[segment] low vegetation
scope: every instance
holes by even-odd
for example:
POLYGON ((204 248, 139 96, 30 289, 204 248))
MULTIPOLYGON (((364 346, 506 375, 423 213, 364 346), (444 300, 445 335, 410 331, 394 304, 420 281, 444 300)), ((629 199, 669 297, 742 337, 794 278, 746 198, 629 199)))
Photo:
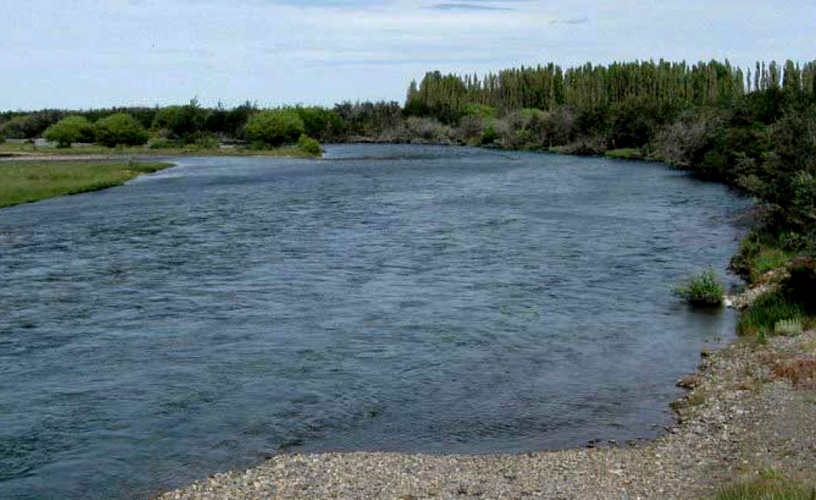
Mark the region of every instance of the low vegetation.
POLYGON ((246 133, 249 140, 267 147, 274 147, 296 142, 305 132, 305 124, 298 113, 291 109, 279 109, 259 112, 250 116, 246 125, 246 133))
POLYGON ((737 326, 738 334, 753 336, 761 343, 770 335, 796 335, 809 328, 816 326, 816 296, 813 292, 816 287, 816 261, 809 258, 799 258, 788 263, 783 267, 772 269, 770 283, 765 284, 771 288, 758 297, 748 309, 741 314, 737 326))
POLYGON ((37 201, 53 197, 100 190, 120 185, 142 174, 155 172, 173 165, 169 163, 119 162, 33 162, 25 161, 23 162, 0 162, 0 208, 37 201))
POLYGON ((126 113, 117 113, 100 120, 96 122, 94 135, 96 142, 104 146, 110 147, 125 146, 139 146, 147 143, 149 136, 143 126, 132 116, 126 113))
POLYGON ((776 472, 764 472, 756 480, 731 484, 720 488, 716 495, 714 500, 816 500, 816 485, 806 485, 799 482, 786 479, 776 472))
POLYGON ((716 273, 713 269, 707 269, 699 274, 691 277, 683 284, 674 289, 674 293, 691 305, 707 307, 720 307, 723 303, 725 292, 725 287, 719 280, 716 273))
POLYGON ((74 143, 93 143, 95 139, 95 131, 92 123, 82 116, 68 116, 50 127, 44 131, 43 136, 46 140, 57 143, 57 147, 62 148, 69 148, 74 143))
POLYGON ((615 159, 636 160, 641 160, 646 159, 646 155, 641 148, 623 148, 621 149, 615 149, 607 151, 603 154, 607 157, 615 159))
POLYGON ((737 326, 737 330, 740 335, 770 335, 775 333, 776 325, 782 322, 797 322, 802 323, 805 318, 804 309, 795 301, 780 291, 769 291, 758 297, 748 310, 741 314, 737 326))
POLYGON ((311 138, 304 134, 302 134, 299 139, 297 145, 300 150, 304 153, 313 156, 320 156, 322 152, 319 142, 315 139, 311 138))

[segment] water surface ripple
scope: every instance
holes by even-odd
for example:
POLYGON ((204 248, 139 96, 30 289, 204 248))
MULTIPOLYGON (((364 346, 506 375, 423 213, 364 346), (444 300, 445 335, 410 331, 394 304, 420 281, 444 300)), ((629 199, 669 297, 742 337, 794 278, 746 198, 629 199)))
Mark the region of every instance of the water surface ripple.
POLYGON ((0 497, 7 499, 64 498, 138 498, 229 468, 248 466, 279 450, 377 450, 455 453, 518 452, 577 445, 595 438, 620 440, 654 436, 670 419, 666 404, 677 394, 672 382, 695 366, 700 348, 731 335, 732 315, 691 311, 671 296, 670 286, 686 274, 709 265, 723 271, 741 233, 734 222, 748 203, 722 186, 700 182, 662 165, 457 148, 347 145, 330 147, 326 158, 318 161, 265 158, 188 158, 178 166, 113 189, 1 210, 0 220, 0 497))

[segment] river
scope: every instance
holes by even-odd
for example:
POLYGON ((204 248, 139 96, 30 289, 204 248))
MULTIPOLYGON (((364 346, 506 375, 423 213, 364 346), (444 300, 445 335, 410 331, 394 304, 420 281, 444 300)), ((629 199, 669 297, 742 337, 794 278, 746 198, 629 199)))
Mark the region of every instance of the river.
POLYGON ((0 498, 139 498, 231 468, 249 466, 276 452, 371 450, 437 453, 522 452, 582 445, 593 439, 624 440, 653 437, 672 420, 667 404, 679 394, 673 382, 696 367, 700 350, 732 338, 734 313, 692 310, 671 294, 673 284, 710 265, 722 275, 743 231, 737 219, 751 203, 720 184, 706 183, 660 164, 463 148, 386 145, 336 145, 320 160, 268 158, 181 158, 177 167, 144 177, 117 188, 0 210, 0 498))

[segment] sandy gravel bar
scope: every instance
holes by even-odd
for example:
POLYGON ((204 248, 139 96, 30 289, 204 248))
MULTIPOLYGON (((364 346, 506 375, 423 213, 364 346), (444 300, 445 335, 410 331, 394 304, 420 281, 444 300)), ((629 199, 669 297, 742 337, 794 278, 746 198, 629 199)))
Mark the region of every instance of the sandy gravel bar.
POLYGON ((679 423, 654 442, 633 447, 611 447, 513 455, 473 456, 439 456, 373 453, 344 453, 279 455, 251 470, 222 473, 188 487, 161 495, 160 500, 201 499, 471 499, 700 499, 712 494, 721 482, 750 476, 774 468, 797 479, 815 480, 816 468, 816 372, 816 332, 811 331, 796 337, 773 338, 766 346, 753 346, 740 341, 714 354, 703 353, 699 372, 682 381, 693 390, 674 404, 679 423))

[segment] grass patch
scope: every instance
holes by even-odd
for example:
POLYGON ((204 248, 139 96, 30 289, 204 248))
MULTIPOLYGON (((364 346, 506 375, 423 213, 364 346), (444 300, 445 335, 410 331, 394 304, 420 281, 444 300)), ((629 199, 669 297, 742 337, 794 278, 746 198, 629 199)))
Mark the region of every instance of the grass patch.
POLYGON ((159 156, 163 157, 174 156, 260 156, 312 158, 321 154, 310 151, 305 151, 296 145, 257 149, 241 145, 230 147, 194 144, 182 145, 168 141, 155 141, 149 145, 111 148, 99 145, 75 145, 70 148, 58 148, 51 146, 38 146, 29 143, 16 141, 0 144, 0 156, 17 155, 74 156, 102 155, 114 157, 119 156, 159 156))
POLYGON ((643 152, 640 148, 623 148, 619 149, 616 149, 604 152, 604 155, 609 158, 617 159, 630 160, 642 160, 646 158, 645 154, 643 152))
POLYGON ((753 268, 756 273, 760 275, 773 270, 787 267, 793 258, 793 255, 779 248, 763 246, 753 259, 753 268))
POLYGON ((770 291, 757 298, 748 311, 744 312, 740 317, 737 326, 737 334, 742 335, 756 335, 763 337, 775 333, 775 326, 781 322, 799 322, 800 326, 806 321, 805 313, 801 305, 793 301, 780 291, 770 291))
POLYGON ((767 273, 787 268, 797 256, 795 252, 783 249, 779 239, 766 232, 754 231, 741 242, 739 250, 732 260, 731 267, 741 276, 752 283, 767 281, 767 273))
POLYGON ((784 479, 778 474, 761 474, 759 478, 749 482, 737 483, 720 488, 714 500, 816 500, 816 488, 784 479))
POLYGON ((777 321, 774 326, 774 334, 779 335, 792 336, 801 334, 803 331, 803 325, 801 319, 795 318, 796 319, 783 320, 777 321))
POLYGON ((0 208, 47 199, 53 197, 100 190, 120 185, 142 174, 155 172, 173 166, 169 163, 151 162, 83 162, 67 161, 63 162, 47 161, 40 162, 28 161, 0 162, 0 208))
POLYGON ((708 269, 697 275, 691 277, 683 284, 674 289, 674 293, 688 303, 692 305, 708 307, 718 307, 722 305, 725 293, 725 287, 719 280, 714 270, 708 269))

